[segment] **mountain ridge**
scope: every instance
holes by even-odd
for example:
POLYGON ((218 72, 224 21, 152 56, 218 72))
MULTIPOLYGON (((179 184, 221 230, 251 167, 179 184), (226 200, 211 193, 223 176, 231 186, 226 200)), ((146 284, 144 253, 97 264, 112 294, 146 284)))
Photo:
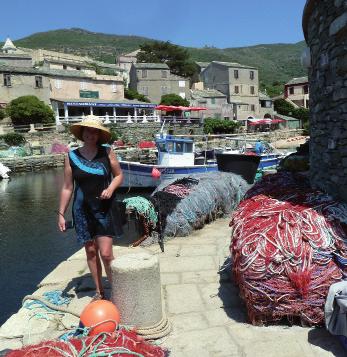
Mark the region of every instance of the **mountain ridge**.
MULTIPOLYGON (((264 43, 249 46, 220 48, 204 46, 200 48, 180 46, 186 48, 190 54, 192 59, 196 61, 207 62, 214 60, 229 62, 238 62, 242 64, 258 67, 259 71, 260 83, 261 89, 267 89, 269 94, 276 95, 283 89, 283 84, 292 78, 307 75, 307 71, 300 64, 301 51, 307 46, 303 40, 293 44, 287 43, 264 44, 264 43)), ((92 57, 92 58, 110 63, 114 63, 117 55, 134 51, 142 44, 146 42, 152 42, 157 40, 141 36, 131 35, 123 35, 107 34, 100 32, 95 32, 79 28, 71 28, 69 29, 60 29, 43 32, 38 32, 20 39, 13 41, 16 46, 29 48, 40 48, 79 55, 92 57)))

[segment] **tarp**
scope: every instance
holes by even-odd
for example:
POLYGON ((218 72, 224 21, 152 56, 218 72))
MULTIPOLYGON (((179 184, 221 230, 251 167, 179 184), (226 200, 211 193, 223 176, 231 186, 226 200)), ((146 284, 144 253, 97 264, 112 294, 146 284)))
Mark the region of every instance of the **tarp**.
POLYGON ((278 119, 247 119, 248 123, 248 125, 252 126, 259 125, 264 125, 268 124, 269 125, 273 124, 277 124, 281 122, 284 122, 284 120, 278 119))
POLYGON ((157 110, 169 112, 172 111, 196 111, 207 110, 207 108, 201 107, 193 107, 177 106, 159 105, 154 108, 157 110))

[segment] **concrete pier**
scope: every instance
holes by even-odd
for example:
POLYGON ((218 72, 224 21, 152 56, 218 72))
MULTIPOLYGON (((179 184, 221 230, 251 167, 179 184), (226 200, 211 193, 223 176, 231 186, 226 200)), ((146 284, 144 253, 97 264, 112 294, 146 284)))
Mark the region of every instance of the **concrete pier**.
MULTIPOLYGON (((309 328, 282 326, 256 327, 248 324, 245 307, 239 297, 238 289, 230 279, 228 263, 230 236, 229 219, 220 219, 185 238, 175 238, 165 244, 165 253, 161 253, 160 248, 156 245, 145 248, 132 248, 114 247, 115 258, 136 252, 149 252, 156 255, 160 262, 160 275, 164 299, 164 309, 173 326, 171 334, 156 342, 162 346, 170 348, 172 357, 194 356, 211 357, 243 356, 248 357, 292 357, 303 356, 307 357, 346 356, 338 340, 330 335, 324 328, 309 328)), ((33 312, 22 308, 17 314, 12 316, 0 329, 0 351, 6 348, 18 348, 24 343, 33 343, 43 339, 54 338, 64 333, 66 329, 78 323, 78 318, 68 314, 55 317, 51 322, 29 317, 33 312)), ((39 290, 34 294, 41 294, 45 291, 62 289, 75 295, 68 308, 79 313, 94 294, 93 285, 86 264, 85 253, 81 250, 66 261, 62 263, 39 284, 39 290)), ((110 288, 106 291, 110 295, 110 288)))

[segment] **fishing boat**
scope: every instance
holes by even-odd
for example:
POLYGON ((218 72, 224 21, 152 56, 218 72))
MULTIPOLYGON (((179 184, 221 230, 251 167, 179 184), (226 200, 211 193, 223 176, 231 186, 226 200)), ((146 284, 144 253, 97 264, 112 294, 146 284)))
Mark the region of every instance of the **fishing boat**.
POLYGON ((195 164, 195 147, 192 139, 174 137, 170 135, 160 134, 155 141, 157 152, 157 164, 144 164, 137 162, 133 162, 120 160, 120 164, 124 177, 122 187, 143 188, 149 188, 158 186, 164 180, 170 180, 183 177, 192 174, 202 174, 218 170, 216 161, 208 162, 201 164, 195 164))
MULTIPOLYGON (((223 149, 208 150, 208 152, 201 152, 198 156, 193 140, 189 138, 176 137, 171 135, 167 135, 162 133, 157 136, 155 142, 157 153, 157 164, 149 164, 120 160, 120 165, 122 169, 124 177, 122 187, 143 188, 153 188, 157 186, 164 180, 170 180, 185 177, 191 174, 203 174, 218 170, 216 154, 235 154, 247 156, 254 155, 260 157, 258 168, 262 170, 276 167, 280 161, 285 155, 278 151, 272 148, 269 144, 262 142, 261 150, 257 149, 256 141, 241 144, 237 141, 242 139, 235 139, 237 144, 223 149)), ((234 160, 231 155, 229 160, 234 160)))
POLYGON ((3 165, 0 161, 0 179, 8 179, 10 178, 8 174, 11 171, 7 166, 3 165))

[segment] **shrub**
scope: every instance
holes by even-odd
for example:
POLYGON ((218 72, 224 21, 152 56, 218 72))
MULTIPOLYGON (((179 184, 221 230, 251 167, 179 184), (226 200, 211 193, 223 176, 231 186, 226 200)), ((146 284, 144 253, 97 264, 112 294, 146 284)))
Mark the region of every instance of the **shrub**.
POLYGON ((142 94, 141 94, 134 90, 125 88, 124 90, 124 94, 125 98, 131 100, 136 99, 143 102, 150 102, 150 101, 147 97, 142 94))
POLYGON ((111 136, 110 143, 112 143, 117 140, 121 137, 121 133, 116 128, 112 127, 110 128, 111 136))
POLYGON ((23 135, 19 133, 8 133, 1 136, 0 137, 7 145, 14 146, 18 146, 25 143, 25 139, 23 135))
POLYGON ((220 119, 206 118, 204 121, 204 133, 209 134, 229 134, 233 133, 239 128, 241 124, 238 122, 228 120, 220 119))
POLYGON ((188 100, 183 98, 177 94, 171 93, 172 94, 167 94, 162 96, 161 99, 160 104, 164 105, 177 106, 187 106, 187 108, 190 104, 188 100))
POLYGON ((11 101, 6 110, 12 121, 14 125, 26 125, 34 123, 54 123, 54 113, 50 107, 43 102, 39 100, 36 96, 32 96, 27 96, 19 97, 11 101))

